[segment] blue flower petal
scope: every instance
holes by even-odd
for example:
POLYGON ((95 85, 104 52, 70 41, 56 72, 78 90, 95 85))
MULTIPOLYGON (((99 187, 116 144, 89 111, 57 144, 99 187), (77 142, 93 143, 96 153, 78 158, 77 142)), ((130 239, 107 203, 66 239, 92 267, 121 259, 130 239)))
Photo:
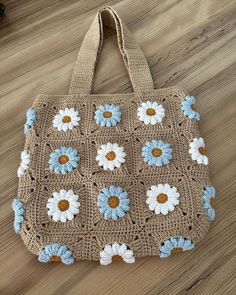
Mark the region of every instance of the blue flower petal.
POLYGON ((213 197, 215 197, 216 192, 214 187, 212 186, 208 186, 204 188, 205 191, 205 195, 213 197))
POLYGON ((36 121, 36 111, 32 108, 31 108, 27 110, 26 115, 26 123, 24 125, 24 133, 27 134, 36 121))
POLYGON ((167 240, 164 242, 164 246, 168 249, 171 250, 173 247, 172 241, 171 240, 167 240))
POLYGON ((73 254, 70 250, 66 245, 63 245, 56 243, 47 245, 39 252, 38 259, 40 262, 44 262, 45 263, 51 261, 52 256, 60 256, 61 260, 64 264, 72 264, 74 261, 73 254))
POLYGON ((162 258, 166 258, 170 256, 172 254, 170 253, 160 252, 160 257, 162 258))
POLYGON ((169 246, 168 248, 168 246, 164 244, 165 245, 160 248, 160 253, 165 254, 168 256, 171 254, 171 250, 169 246))
POLYGON ((184 115, 191 119, 194 119, 198 121, 200 120, 200 114, 193 109, 192 106, 193 105, 195 105, 196 101, 196 99, 192 96, 186 96, 184 100, 181 103, 181 110, 183 111, 184 115))
POLYGON ((178 239, 174 237, 171 237, 170 240, 173 248, 178 247, 178 239))
POLYGON ((64 257, 64 254, 61 258, 62 262, 67 265, 73 264, 74 263, 74 259, 72 255, 68 257, 64 257))
POLYGON ((183 251, 190 250, 194 248, 194 245, 192 241, 180 236, 176 236, 178 237, 171 237, 168 239, 164 241, 164 245, 160 247, 159 251, 160 253, 160 257, 163 258, 170 256, 174 248, 182 248, 183 251))
POLYGON ((25 211, 23 202, 22 202, 18 199, 14 199, 12 204, 12 208, 14 212, 15 217, 14 220, 14 229, 17 234, 18 234, 22 227, 22 224, 24 220, 25 211))
POLYGON ((191 250, 193 247, 192 241, 191 240, 187 240, 187 238, 184 243, 183 248, 185 250, 191 250))
POLYGON ((67 246, 63 245, 61 245, 58 250, 57 253, 57 255, 61 256, 65 254, 66 254, 67 250, 68 250, 67 246))
POLYGON ((210 207, 207 211, 208 217, 211 221, 215 219, 216 214, 215 213, 215 209, 211 208, 210 207))
POLYGON ((208 216, 208 217, 211 221, 215 219, 215 210, 212 206, 211 199, 213 198, 214 200, 216 193, 215 188, 212 186, 207 186, 203 188, 202 196, 203 206, 208 216))
POLYGON ((145 162, 149 165, 157 166, 161 166, 169 164, 169 163, 172 158, 172 149, 170 148, 170 144, 167 143, 161 140, 150 140, 152 141, 147 141, 143 147, 141 153, 143 157, 145 162), (154 156, 152 153, 153 149, 160 149, 162 153, 161 154, 160 156, 154 156))
POLYGON ((50 257, 47 253, 46 255, 46 252, 40 252, 39 257, 38 255, 38 260, 41 262, 46 263, 50 261, 50 257))
POLYGON ((121 121, 121 112, 119 106, 117 106, 113 104, 107 104, 100 106, 95 112, 95 119, 97 124, 103 127, 112 127, 114 126, 121 121), (109 112, 112 114, 111 117, 108 118, 104 117, 104 112, 109 112))
POLYGON ((100 213, 104 215, 105 219, 110 219, 117 220, 118 218, 122 218, 129 210, 130 209, 129 204, 130 203, 127 192, 123 191, 123 189, 118 186, 116 187, 112 185, 110 186, 102 189, 100 193, 99 194, 97 204, 99 208, 100 213), (110 207, 108 203, 108 201, 111 196, 115 196, 119 199, 119 203, 117 207, 115 208, 110 207))
POLYGON ((119 207, 116 209, 116 213, 119 218, 122 218, 125 214, 125 212, 129 210, 129 209, 128 205, 126 208, 128 209, 126 211, 124 206, 121 207, 123 208, 119 207))
POLYGON ((179 237, 178 241, 178 245, 177 246, 181 248, 185 247, 184 246, 185 240, 183 237, 179 237))
POLYGON ((112 210, 110 209, 104 208, 104 212, 103 212, 105 219, 112 219, 112 210))
POLYGON ((58 149, 57 149, 53 152, 50 154, 49 165, 50 169, 54 171, 56 173, 60 173, 65 174, 72 171, 74 169, 78 166, 80 159, 77 150, 74 149, 70 147, 62 147, 58 149), (59 161, 60 156, 64 156, 68 156, 69 160, 69 161, 63 164, 62 165, 59 161))

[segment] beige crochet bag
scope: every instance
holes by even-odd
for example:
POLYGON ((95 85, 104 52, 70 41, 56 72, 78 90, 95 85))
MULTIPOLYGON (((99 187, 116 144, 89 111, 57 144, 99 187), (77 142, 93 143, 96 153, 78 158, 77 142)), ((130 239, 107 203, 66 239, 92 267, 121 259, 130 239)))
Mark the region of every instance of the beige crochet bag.
POLYGON ((98 12, 81 46, 73 72, 69 95, 38 95, 31 109, 27 110, 27 120, 25 125, 26 141, 24 150, 21 155, 22 160, 18 170, 19 182, 18 198, 12 202, 15 213, 14 231, 19 232, 25 244, 38 258, 40 262, 59 261, 70 265, 75 260, 100 260, 100 264, 108 264, 115 260, 122 260, 128 263, 134 262, 135 258, 152 255, 163 257, 191 249, 204 237, 215 214, 214 207, 215 190, 210 184, 208 173, 208 159, 206 155, 204 142, 199 133, 197 123, 200 117, 195 108, 195 99, 180 87, 171 87, 155 90, 147 62, 139 46, 114 10, 108 6, 98 12), (124 94, 90 94, 95 68, 103 41, 103 27, 104 15, 108 15, 114 21, 120 51, 132 82, 134 93, 124 94))

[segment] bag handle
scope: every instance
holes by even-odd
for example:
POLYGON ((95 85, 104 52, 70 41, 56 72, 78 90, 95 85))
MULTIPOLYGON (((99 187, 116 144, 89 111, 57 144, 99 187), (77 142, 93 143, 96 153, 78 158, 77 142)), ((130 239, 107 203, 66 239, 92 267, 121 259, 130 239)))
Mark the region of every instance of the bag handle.
POLYGON ((114 10, 110 7, 106 7, 99 10, 89 30, 85 36, 83 41, 73 70, 71 82, 69 90, 69 94, 81 94, 86 95, 91 93, 93 79, 95 68, 101 49, 103 41, 103 12, 108 12, 115 22, 118 45, 129 74, 134 91, 135 92, 142 92, 145 90, 153 90, 154 88, 149 66, 139 45, 136 40, 134 40, 130 32, 114 10))

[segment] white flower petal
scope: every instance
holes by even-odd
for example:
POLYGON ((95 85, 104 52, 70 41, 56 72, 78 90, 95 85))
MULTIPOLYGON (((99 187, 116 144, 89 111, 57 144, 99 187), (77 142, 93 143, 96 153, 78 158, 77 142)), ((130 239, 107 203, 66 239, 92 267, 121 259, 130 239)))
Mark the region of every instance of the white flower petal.
POLYGON ((105 252, 111 256, 113 256, 113 250, 111 245, 106 245, 104 249, 105 252))
POLYGON ((112 258, 107 259, 101 258, 100 260, 100 264, 103 265, 107 265, 112 263, 112 258))
POLYGON ((30 155, 27 151, 23 151, 21 154, 21 162, 19 167, 17 171, 17 173, 18 177, 22 176, 26 171, 29 167, 31 160, 30 155))
POLYGON ((189 152, 191 156, 192 160, 197 161, 198 164, 201 164, 208 165, 208 160, 207 156, 204 155, 200 153, 199 149, 201 148, 205 149, 205 144, 203 138, 199 137, 201 138, 194 138, 190 144, 189 145, 189 152))
POLYGON ((113 170, 116 168, 120 168, 121 164, 122 164, 125 162, 125 158, 126 154, 123 147, 118 145, 117 143, 111 144, 113 143, 109 143, 101 145, 97 152, 96 160, 97 160, 99 166, 103 167, 104 170, 108 170, 108 169, 112 171, 113 170), (114 151, 115 155, 114 159, 110 159, 110 160, 106 157, 108 153, 109 153, 114 151))
POLYGON ((120 248, 120 245, 118 243, 114 243, 112 246, 113 254, 116 255, 117 255, 120 248))
POLYGON ((123 256, 125 253, 127 249, 127 246, 124 244, 122 244, 122 246, 121 244, 117 254, 121 256, 123 256))
POLYGON ((112 258, 114 255, 118 255, 122 257, 123 261, 127 263, 133 263, 135 260, 132 250, 128 250, 126 245, 124 244, 119 244, 115 242, 116 243, 105 245, 104 250, 100 251, 100 262, 102 265, 106 265, 112 263, 112 258))
POLYGON ((79 196, 75 194, 72 190, 67 191, 63 189, 62 189, 58 192, 53 192, 53 197, 48 199, 46 207, 50 210, 48 210, 48 215, 52 217, 54 221, 58 221, 65 222, 68 220, 72 220, 77 213, 78 215, 79 211, 80 203, 78 202, 79 196), (69 203, 68 209, 64 211, 61 211, 58 205, 61 200, 67 200, 69 203))
POLYGON ((111 259, 111 255, 104 251, 100 251, 100 257, 104 259, 111 259))
POLYGON ((150 210, 155 212, 155 214, 160 214, 167 215, 169 211, 173 211, 175 206, 179 204, 179 200, 178 199, 180 195, 175 187, 168 184, 158 184, 157 186, 153 185, 151 187, 146 193, 147 197, 146 202, 149 206, 148 206, 150 210), (157 197, 161 194, 165 194, 168 198, 166 200, 160 199, 160 203, 157 197))
POLYGON ((121 256, 125 259, 129 259, 133 258, 133 251, 131 250, 126 250, 124 254, 121 256))
POLYGON ((53 121, 53 125, 57 130, 66 132, 67 130, 71 130, 75 127, 78 126, 78 122, 80 121, 79 113, 73 108, 66 108, 63 110, 61 110, 54 116, 53 121), (63 122, 63 118, 66 116, 70 117, 70 122, 63 122))
POLYGON ((56 222, 60 220, 61 219, 61 215, 60 211, 55 211, 52 216, 54 221, 56 221, 56 222))
POLYGON ((148 102, 143 102, 138 109, 137 114, 138 116, 140 121, 144 122, 145 125, 152 124, 150 125, 154 125, 161 122, 165 116, 165 112, 164 107, 156 102, 146 101, 148 102), (147 111, 149 110, 147 109, 152 109, 154 110, 154 114, 152 114, 148 115, 147 111))
POLYGON ((157 214, 157 215, 161 213, 161 206, 158 204, 156 204, 156 206, 154 208, 149 205, 149 209, 153 211, 155 210, 155 214, 157 214), (151 209, 152 208, 154 209, 151 209))

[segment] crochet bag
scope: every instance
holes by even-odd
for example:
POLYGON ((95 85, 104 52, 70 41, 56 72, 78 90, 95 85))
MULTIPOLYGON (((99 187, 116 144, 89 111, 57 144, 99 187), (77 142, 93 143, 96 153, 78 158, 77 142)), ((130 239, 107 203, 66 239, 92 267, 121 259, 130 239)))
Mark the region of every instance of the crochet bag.
POLYGON ((100 260, 100 264, 108 264, 116 260, 122 260, 128 263, 134 262, 135 258, 152 255, 163 257, 191 249, 202 239, 208 230, 210 222, 215 216, 214 206, 215 190, 210 184, 208 173, 208 159, 206 155, 204 142, 199 134, 197 121, 201 118, 195 108, 195 98, 179 87, 171 87, 155 90, 147 62, 139 46, 114 10, 110 6, 99 10, 81 46, 73 72, 69 95, 38 95, 31 109, 27 110, 27 120, 25 124, 26 141, 24 150, 21 155, 21 163, 18 170, 19 182, 18 198, 13 201, 15 216, 14 226, 30 251, 37 255, 40 262, 59 261, 69 265, 76 260, 100 260), (104 14, 109 16, 115 25, 119 48, 131 80, 134 93, 122 94, 90 94, 95 68, 103 41, 103 28, 104 14))

